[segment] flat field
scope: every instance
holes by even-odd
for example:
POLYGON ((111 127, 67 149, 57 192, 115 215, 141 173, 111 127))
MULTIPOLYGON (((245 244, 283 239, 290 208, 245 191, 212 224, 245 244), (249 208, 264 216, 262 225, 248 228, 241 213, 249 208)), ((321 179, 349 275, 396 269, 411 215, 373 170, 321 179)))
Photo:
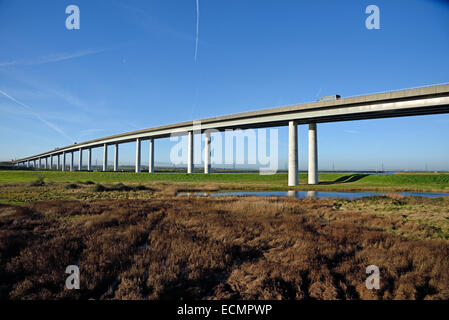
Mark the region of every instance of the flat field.
POLYGON ((5 183, 31 182, 41 178, 46 182, 82 182, 91 181, 97 183, 130 183, 134 184, 160 182, 182 183, 205 186, 212 184, 219 184, 222 189, 233 190, 237 189, 242 190, 285 190, 289 189, 304 190, 320 190, 335 191, 339 190, 354 191, 422 191, 449 192, 449 173, 413 173, 409 174, 405 173, 386 175, 346 174, 323 173, 319 175, 320 184, 313 186, 307 185, 307 174, 299 174, 299 186, 292 188, 287 186, 287 174, 261 175, 254 173, 240 173, 212 174, 156 173, 110 172, 89 172, 77 171, 73 172, 51 171, 0 171, 0 184, 5 183))

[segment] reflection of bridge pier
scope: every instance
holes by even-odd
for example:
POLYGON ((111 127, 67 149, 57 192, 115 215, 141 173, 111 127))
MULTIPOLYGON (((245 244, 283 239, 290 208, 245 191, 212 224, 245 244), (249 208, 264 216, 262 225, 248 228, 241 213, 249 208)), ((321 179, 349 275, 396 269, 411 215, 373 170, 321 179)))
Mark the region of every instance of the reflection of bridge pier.
POLYGON ((298 193, 296 190, 288 190, 287 192, 287 196, 289 197, 293 197, 296 198, 298 193))
POLYGON ((315 199, 317 198, 317 191, 307 191, 306 198, 310 198, 315 199))

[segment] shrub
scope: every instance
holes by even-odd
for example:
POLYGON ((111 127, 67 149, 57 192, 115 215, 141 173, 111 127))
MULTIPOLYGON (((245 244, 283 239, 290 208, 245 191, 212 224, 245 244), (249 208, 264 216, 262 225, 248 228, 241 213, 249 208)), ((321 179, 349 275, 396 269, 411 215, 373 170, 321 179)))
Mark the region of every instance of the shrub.
POLYGON ((96 184, 92 181, 88 181, 80 182, 82 181, 77 181, 78 184, 92 185, 96 184))
POLYGON ((139 186, 134 186, 133 189, 134 191, 138 191, 147 190, 147 189, 146 187, 142 185, 137 185, 139 186))
POLYGON ((109 191, 130 191, 132 188, 123 184, 124 183, 120 183, 116 184, 108 188, 109 191))
POLYGON ((33 186, 44 186, 45 184, 44 179, 43 177, 39 177, 37 180, 30 182, 30 184, 28 185, 33 186))
POLYGON ((95 192, 102 192, 106 191, 106 187, 100 184, 97 184, 91 189, 95 192))

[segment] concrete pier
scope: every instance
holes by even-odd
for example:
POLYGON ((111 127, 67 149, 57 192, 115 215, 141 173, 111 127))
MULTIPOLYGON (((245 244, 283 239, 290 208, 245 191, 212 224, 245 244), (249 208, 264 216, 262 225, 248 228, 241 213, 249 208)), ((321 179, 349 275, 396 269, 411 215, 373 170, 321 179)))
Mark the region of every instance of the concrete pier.
POLYGON ((67 153, 63 152, 62 157, 62 171, 65 171, 66 167, 66 154, 67 153))
POLYGON ((297 127, 297 123, 294 121, 289 121, 289 142, 288 165, 288 186, 294 186, 298 185, 298 150, 297 127))
POLYGON ((48 157, 46 157, 45 160, 45 167, 44 167, 47 171, 48 167, 48 157))
POLYGON ((88 157, 87 170, 90 171, 92 170, 91 164, 92 162, 92 150, 90 147, 88 150, 88 157))
POLYGON ((104 146, 103 155, 103 166, 102 171, 107 171, 107 164, 108 152, 107 148, 108 150, 108 146, 105 142, 104 146))
POLYGON ((194 158, 194 139, 193 131, 189 131, 188 134, 188 158, 187 173, 193 173, 194 169, 194 162, 193 164, 194 158))
POLYGON ((83 151, 81 147, 79 150, 78 168, 78 170, 81 171, 82 169, 83 154, 82 153, 83 151))
POLYGON ((141 142, 140 138, 137 138, 136 141, 136 155, 135 172, 137 173, 141 172, 141 142))
POLYGON ((308 184, 313 185, 318 184, 318 166, 317 143, 317 128, 316 123, 309 123, 309 134, 308 157, 308 184))
POLYGON ((57 157, 57 162, 56 169, 59 170, 60 168, 60 162, 61 164, 60 159, 60 154, 58 154, 57 157))
POLYGON ((204 172, 205 174, 209 174, 211 170, 211 145, 211 139, 210 132, 206 131, 205 136, 205 150, 204 157, 205 155, 204 162, 204 172))
POLYGON ((52 171, 54 166, 53 159, 53 155, 51 155, 50 158, 50 168, 52 171))
POLYGON ((42 160, 40 157, 38 160, 38 168, 41 169, 42 167, 42 160))
POLYGON ((154 139, 150 139, 149 152, 149 173, 153 173, 154 171, 154 139))
POLYGON ((118 171, 119 163, 119 144, 116 143, 115 145, 114 154, 114 172, 117 172, 118 171))
POLYGON ((74 151, 70 152, 70 162, 69 166, 70 172, 72 172, 74 168, 74 152, 72 152, 74 151))

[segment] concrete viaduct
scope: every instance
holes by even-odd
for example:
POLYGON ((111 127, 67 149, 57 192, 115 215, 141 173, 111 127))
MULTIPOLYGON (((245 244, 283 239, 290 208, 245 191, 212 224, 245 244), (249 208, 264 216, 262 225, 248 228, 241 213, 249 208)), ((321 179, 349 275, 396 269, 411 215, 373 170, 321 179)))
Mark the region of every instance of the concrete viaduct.
POLYGON ((449 113, 449 84, 418 88, 325 101, 322 101, 289 106, 208 118, 197 121, 191 121, 134 131, 92 140, 72 145, 24 158, 12 161, 14 165, 29 166, 33 163, 36 168, 54 169, 54 158, 56 158, 56 169, 66 170, 66 155, 70 154, 69 171, 73 170, 74 153, 79 152, 78 170, 82 170, 83 156, 83 151, 87 150, 87 170, 91 170, 91 148, 103 147, 103 171, 107 171, 107 152, 108 146, 115 146, 114 161, 114 171, 118 171, 118 149, 120 143, 136 141, 136 155, 135 172, 141 172, 141 142, 148 139, 150 144, 149 159, 149 173, 154 172, 154 139, 163 138, 173 135, 188 135, 188 160, 187 173, 193 173, 193 163, 194 133, 205 134, 205 145, 204 174, 210 173, 210 134, 206 130, 214 129, 220 131, 228 129, 242 129, 284 126, 289 126, 288 169, 288 186, 294 186, 298 184, 298 145, 297 126, 301 124, 309 124, 308 184, 318 184, 318 178, 317 123, 381 118, 449 113), (200 123, 200 130, 195 128, 200 123))

